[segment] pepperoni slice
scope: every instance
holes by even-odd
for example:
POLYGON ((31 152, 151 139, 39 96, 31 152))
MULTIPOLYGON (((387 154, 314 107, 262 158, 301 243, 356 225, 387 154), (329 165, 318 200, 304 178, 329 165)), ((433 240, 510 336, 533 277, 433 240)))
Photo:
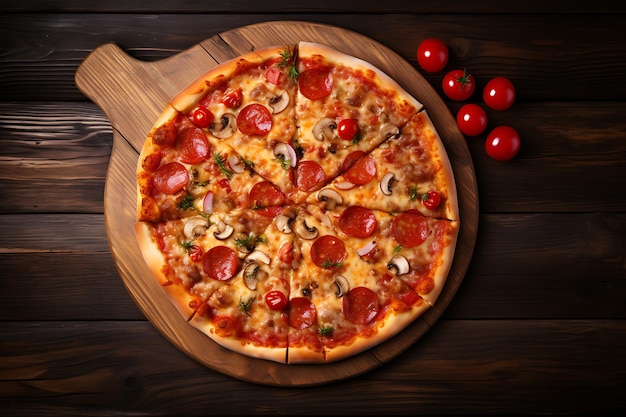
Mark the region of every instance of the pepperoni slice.
POLYGON ((428 238, 429 230, 427 220, 423 215, 413 212, 405 212, 397 215, 392 224, 392 230, 395 240, 401 245, 408 247, 418 246, 428 238))
POLYGON ((345 172, 346 171, 356 163, 359 159, 365 155, 365 152, 360 150, 356 150, 347 155, 343 162, 341 166, 341 172, 345 172))
POLYGON ((236 252, 231 248, 224 246, 215 246, 205 253, 202 259, 202 264, 204 272, 211 278, 216 280, 223 281, 230 279, 237 272, 238 264, 238 260, 236 252))
POLYGON ((338 238, 332 235, 325 235, 318 238, 311 246, 310 253, 312 260, 316 265, 322 268, 330 268, 338 266, 347 256, 347 254, 344 243, 338 238))
POLYGON ((268 181, 262 181, 255 184, 250 190, 249 195, 250 204, 255 208, 262 208, 274 206, 280 206, 285 202, 285 197, 281 190, 275 185, 268 181))
POLYGON ((355 324, 366 324, 372 321, 379 312, 380 306, 377 294, 368 288, 364 287, 355 287, 348 292, 342 299, 342 306, 344 315, 346 319, 355 324))
POLYGON ((174 194, 186 188, 189 181, 189 175, 186 168, 181 163, 175 162, 171 162, 159 167, 155 173, 153 178, 153 182, 158 191, 165 194, 174 194))
POLYGON ((321 186, 325 183, 326 177, 324 170, 319 164, 314 161, 301 161, 296 168, 295 179, 297 188, 306 192, 311 191, 321 186))
POLYGON ((207 159, 210 154, 211 148, 209 143, 202 129, 194 127, 183 130, 177 137, 176 146, 179 156, 179 160, 184 163, 191 164, 197 164, 207 159))
POLYGON ((331 92, 333 87, 333 80, 329 71, 324 69, 309 69, 299 74, 298 79, 298 87, 301 93, 307 98, 311 100, 318 100, 328 96, 331 92))
POLYGON ((361 206, 350 206, 344 210, 339 220, 339 225, 342 231, 351 237, 363 238, 371 236, 377 225, 377 220, 372 210, 361 206))
POLYGON ((270 111, 264 106, 258 103, 253 103, 244 107, 239 113, 237 117, 237 126, 241 132, 247 135, 254 135, 261 136, 269 133, 273 125, 273 120, 270 111))
POLYGON ((288 322, 291 327, 297 329, 305 329, 317 323, 317 313, 315 305, 306 298, 302 297, 292 298, 289 303, 288 322))
POLYGON ((367 183, 376 177, 377 170, 376 163, 374 159, 371 155, 368 155, 363 157, 358 160, 343 174, 345 179, 352 183, 356 185, 362 185, 367 183))

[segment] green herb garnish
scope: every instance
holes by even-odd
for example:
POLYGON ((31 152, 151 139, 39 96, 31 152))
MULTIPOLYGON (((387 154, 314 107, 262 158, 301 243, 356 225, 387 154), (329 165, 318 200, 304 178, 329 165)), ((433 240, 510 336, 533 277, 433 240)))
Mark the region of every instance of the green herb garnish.
POLYGON ((178 208, 182 210, 188 210, 193 208, 194 204, 194 197, 190 195, 186 195, 178 204, 178 208))
POLYGON ((246 313, 244 314, 250 315, 249 311, 251 308, 252 304, 256 297, 252 297, 245 301, 241 298, 240 297, 239 308, 240 311, 246 313))
POLYGON ((297 81, 299 75, 295 64, 296 62, 296 55, 291 52, 287 47, 285 50, 281 52, 281 61, 276 65, 279 67, 288 67, 288 74, 289 78, 293 80, 294 82, 297 81))
POLYGON ((339 268, 343 266, 343 264, 341 261, 337 262, 327 259, 320 265, 323 268, 339 268))
POLYGON ((318 335, 324 337, 332 337, 334 329, 333 328, 331 325, 327 325, 327 326, 318 328, 318 335))
POLYGON ((226 178, 230 180, 233 176, 233 172, 227 168, 225 160, 223 156, 218 153, 214 153, 214 160, 220 171, 226 178))

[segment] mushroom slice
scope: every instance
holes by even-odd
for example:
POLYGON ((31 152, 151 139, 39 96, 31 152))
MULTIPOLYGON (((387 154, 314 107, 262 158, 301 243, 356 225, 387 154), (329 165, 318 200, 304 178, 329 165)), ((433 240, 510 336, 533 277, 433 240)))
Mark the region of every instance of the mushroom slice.
POLYGON ((326 140, 330 140, 334 137, 334 133, 337 128, 337 125, 334 119, 330 118, 324 118, 319 120, 313 128, 313 133, 316 139, 320 141, 326 140))
POLYGON ((306 223, 305 219, 300 218, 296 222, 294 229, 297 235, 304 239, 309 240, 314 239, 318 234, 317 227, 309 227, 306 223))
POLYGON ((286 90, 282 92, 282 93, 274 97, 269 100, 269 106, 271 107, 273 115, 280 113, 286 109, 288 104, 290 100, 289 95, 286 90))
POLYGON ((257 277, 260 270, 260 266, 256 262, 252 262, 245 266, 243 272, 243 276, 244 282, 247 288, 251 290, 255 290, 257 286, 257 277))
POLYGON ((250 254, 246 259, 246 261, 260 263, 268 265, 270 263, 270 259, 268 255, 261 251, 257 250, 256 250, 250 254))
POLYGON ((222 221, 219 221, 216 226, 217 226, 217 231, 214 232, 214 236, 219 240, 224 240, 231 236, 234 230, 235 229, 231 226, 227 224, 222 221))
POLYGON ((293 218, 288 216, 284 214, 279 214, 276 218, 276 225, 277 229, 283 233, 288 234, 292 232, 293 231, 291 225, 293 221, 293 218))
POLYGON ((227 138, 233 135, 237 128, 236 118, 234 114, 230 113, 224 113, 217 121, 212 124, 209 129, 212 135, 218 138, 223 139, 227 138))
POLYGON ((337 182, 333 185, 337 188, 341 190, 348 190, 355 187, 355 184, 346 180, 344 180, 342 181, 337 182))
POLYGON ((332 286, 335 290, 335 294, 338 299, 348 293, 350 289, 349 284, 346 278, 341 275, 337 275, 339 276, 336 276, 332 284, 331 283, 332 286))
POLYGON ((383 177, 379 185, 380 189, 381 190, 383 194, 388 196, 392 194, 392 189, 393 183, 395 179, 393 173, 389 172, 388 171, 383 177))
POLYGON ((273 153, 277 157, 283 162, 291 167, 295 167, 297 163, 297 156, 295 150, 292 146, 287 143, 280 142, 274 147, 273 153))
POLYGON ((400 133, 400 129, 395 124, 389 123, 385 123, 381 128, 380 132, 384 139, 396 138, 398 137, 400 133))
POLYGON ((184 225, 183 232, 186 238, 193 239, 204 235, 209 225, 208 221, 204 217, 200 216, 194 216, 189 218, 188 218, 184 225))
POLYGON ((318 200, 326 203, 328 209, 334 209, 337 205, 341 205, 343 202, 341 195, 336 191, 328 188, 318 191, 317 196, 318 200))
POLYGON ((399 276, 408 273, 410 268, 408 261, 404 256, 400 255, 396 255, 392 257, 387 266, 389 270, 396 270, 396 276, 399 276))

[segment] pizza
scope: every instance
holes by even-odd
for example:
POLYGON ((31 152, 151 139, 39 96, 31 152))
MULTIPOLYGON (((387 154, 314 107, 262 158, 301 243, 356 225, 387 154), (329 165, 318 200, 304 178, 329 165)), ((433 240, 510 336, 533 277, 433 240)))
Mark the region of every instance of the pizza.
POLYGON ((424 106, 390 77, 366 61, 317 43, 302 42, 253 51, 211 69, 170 101, 146 137, 137 162, 137 221, 134 228, 138 244, 147 266, 166 295, 187 322, 224 348, 252 357, 282 363, 329 363, 348 358, 375 346, 402 331, 436 303, 449 275, 460 225, 455 179, 446 150, 424 106))

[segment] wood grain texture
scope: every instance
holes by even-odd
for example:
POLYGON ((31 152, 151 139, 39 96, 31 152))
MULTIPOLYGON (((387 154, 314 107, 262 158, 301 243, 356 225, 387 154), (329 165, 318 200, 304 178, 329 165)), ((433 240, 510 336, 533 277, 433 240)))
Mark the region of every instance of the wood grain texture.
MULTIPOLYGON (((626 235, 626 162, 625 141, 626 84, 620 82, 626 63, 625 3, 603 0, 591 2, 539 1, 511 2, 426 0, 282 2, 273 1, 201 2, 194 0, 111 0, 103 2, 32 0, 2 4, 0 22, 0 416, 210 415, 495 415, 623 415, 626 410, 623 389, 625 383, 626 235), (114 133, 107 115, 78 90, 74 80, 77 67, 99 46, 113 42, 133 59, 156 64, 212 37, 251 23, 300 20, 344 27, 385 45, 419 71, 414 52, 421 39, 435 35, 450 46, 449 69, 466 67, 475 75, 480 88, 493 75, 510 76, 518 88, 518 101, 508 112, 488 111, 490 127, 506 123, 520 130, 523 148, 516 159, 502 164, 485 156, 484 135, 467 139, 480 195, 480 217, 476 248, 463 283, 440 319, 411 347, 385 364, 354 378, 312 387, 276 387, 244 382, 213 370, 180 351, 147 320, 123 284, 107 242, 104 215, 104 192, 114 133)), ((443 73, 421 74, 439 93, 443 73)), ((445 100, 452 114, 463 104, 445 100)), ((482 104, 478 93, 470 101, 482 104)))
POLYGON ((105 192, 105 220, 112 253, 126 287, 148 318, 168 339, 182 350, 209 367, 247 381, 277 385, 315 385, 348 378, 373 369, 400 353, 422 336, 443 312, 461 283, 471 258, 477 231, 478 213, 477 194, 472 162, 464 140, 448 109, 430 85, 407 63, 389 49, 364 36, 337 27, 301 22, 271 22, 236 29, 209 39, 181 54, 182 61, 176 56, 164 62, 142 64, 130 58, 114 45, 106 45, 95 50, 77 70, 76 85, 107 113, 116 132, 105 192), (136 220, 136 188, 135 177, 137 156, 149 130, 169 99, 216 64, 212 60, 208 67, 185 65, 187 61, 206 63, 209 55, 219 64, 253 50, 271 46, 296 44, 300 40, 324 43, 341 51, 367 60, 395 79, 424 104, 444 141, 456 175, 461 225, 456 253, 446 285, 436 305, 393 339, 345 361, 323 365, 282 365, 226 351, 187 324, 179 315, 145 265, 134 238, 133 225, 136 220))
POLYGON ((56 322, 0 323, 0 331, 7 339, 0 347, 0 356, 6 359, 0 370, 0 375, 11 375, 13 379, 2 382, 1 409, 13 416, 56 415, 103 415, 120 414, 179 415, 181 408, 189 415, 206 415, 207 410, 216 415, 297 415, 321 406, 337 415, 351 415, 358 409, 360 415, 415 415, 419 403, 419 415, 438 415, 443 405, 451 415, 509 415, 514 402, 518 414, 594 415, 600 410, 624 410, 626 402, 622 395, 623 364, 626 359, 626 323, 622 320, 589 321, 585 320, 533 320, 455 321, 441 320, 426 334, 427 343, 417 344, 380 369, 338 383, 309 387, 304 390, 244 383, 202 367, 168 343, 163 343, 161 335, 146 322, 56 322), (15 402, 6 398, 29 398, 28 402, 15 402), (382 387, 375 392, 370 389, 371 385, 382 387), (244 393, 246 398, 228 393, 244 393))
MULTIPOLYGON (((519 101, 554 100, 626 100, 626 84, 614 82, 626 65, 626 33, 616 29, 606 38, 603 27, 622 27, 626 19, 624 13, 588 14, 460 14, 454 13, 432 14, 409 13, 333 14, 315 13, 307 13, 261 14, 210 13, 174 14, 37 14, 0 14, 0 39, 4 39, 8 52, 0 63, 0 91, 5 100, 85 100, 74 84, 74 73, 89 53, 111 38, 133 58, 145 61, 157 61, 171 57, 211 37, 247 25, 276 21, 301 20, 337 26, 359 33, 385 45, 418 69, 415 52, 419 42, 429 36, 438 37, 450 46, 449 68, 471 68, 480 90, 492 76, 507 76, 516 82, 519 101), (39 42, 41 34, 45 34, 46 42, 39 42), (561 28, 579 28, 575 30, 565 30, 561 28)), ((439 89, 443 76, 443 72, 423 75, 428 82, 439 89)))

